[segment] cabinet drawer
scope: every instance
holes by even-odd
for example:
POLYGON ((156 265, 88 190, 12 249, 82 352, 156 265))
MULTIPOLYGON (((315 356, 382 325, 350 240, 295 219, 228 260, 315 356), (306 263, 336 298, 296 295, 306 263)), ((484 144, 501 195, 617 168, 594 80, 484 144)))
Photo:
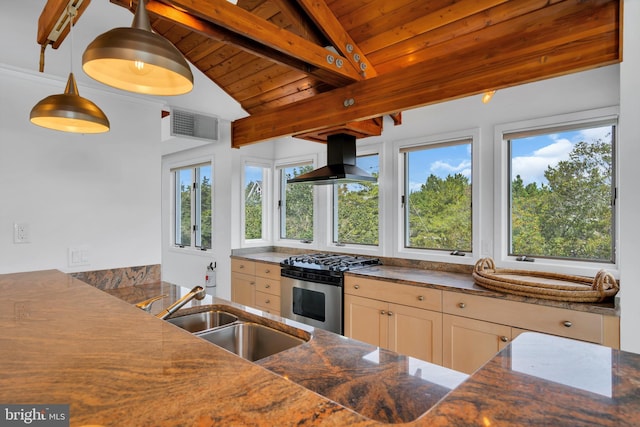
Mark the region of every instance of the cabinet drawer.
POLYGON ((255 262, 255 275, 259 277, 275 280, 280 280, 280 266, 277 264, 266 263, 260 262, 255 262))
POLYGON ((231 272, 237 272, 250 275, 255 275, 255 262, 242 259, 231 258, 231 272))
POLYGON ((232 285, 238 284, 255 285, 255 276, 252 275, 233 272, 231 278, 232 281, 232 285))
POLYGON ((453 292, 443 291, 443 312, 460 316, 513 326, 519 328, 547 333, 597 343, 603 343, 603 316, 598 314, 505 300, 453 292))
POLYGON ((264 293, 273 295, 278 297, 281 295, 281 291, 280 280, 268 279, 269 278, 256 277, 256 290, 264 293))
POLYGON ((270 313, 275 314, 274 310, 278 312, 280 311, 280 298, 271 294, 266 293, 257 291, 255 293, 255 303, 256 307, 267 310, 268 309, 270 313))
POLYGON ((431 310, 440 311, 442 307, 442 303, 441 299, 442 291, 435 289, 408 285, 359 277, 347 276, 345 278, 345 293, 380 300, 431 310))

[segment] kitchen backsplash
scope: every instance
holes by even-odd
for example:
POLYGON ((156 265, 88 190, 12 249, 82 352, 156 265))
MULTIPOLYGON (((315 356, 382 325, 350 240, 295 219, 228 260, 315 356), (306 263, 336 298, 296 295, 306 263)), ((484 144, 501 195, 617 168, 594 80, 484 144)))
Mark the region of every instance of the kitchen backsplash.
POLYGON ((114 289, 132 286, 156 283, 161 282, 161 268, 160 264, 151 265, 128 267, 74 273, 70 273, 71 276, 102 290, 114 289))

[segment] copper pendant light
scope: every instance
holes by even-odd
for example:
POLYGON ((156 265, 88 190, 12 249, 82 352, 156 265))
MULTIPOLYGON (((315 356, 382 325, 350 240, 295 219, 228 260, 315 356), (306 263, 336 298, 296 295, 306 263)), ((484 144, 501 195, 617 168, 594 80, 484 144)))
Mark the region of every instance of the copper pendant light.
POLYGON ((179 95, 189 92, 193 87, 193 77, 190 67, 178 49, 166 39, 152 31, 144 0, 139 0, 132 27, 113 29, 99 36, 89 44, 83 55, 83 71, 97 81, 116 88, 132 92, 151 95, 179 95))
MULTIPOLYGON (((38 102, 32 109, 30 113, 30 120, 33 124, 50 129, 75 133, 101 133, 109 131, 110 123, 103 111, 93 102, 80 96, 73 72, 70 71, 64 94, 51 95, 38 102)), ((73 31, 75 11, 69 8, 70 42, 70 67, 72 70, 73 58, 73 31)))
POLYGON ((93 102, 79 95, 75 79, 72 71, 69 76, 64 94, 52 95, 43 99, 34 106, 30 114, 30 120, 33 124, 50 129, 68 132, 79 133, 101 133, 106 132, 110 129, 110 124, 108 119, 101 109, 93 102))

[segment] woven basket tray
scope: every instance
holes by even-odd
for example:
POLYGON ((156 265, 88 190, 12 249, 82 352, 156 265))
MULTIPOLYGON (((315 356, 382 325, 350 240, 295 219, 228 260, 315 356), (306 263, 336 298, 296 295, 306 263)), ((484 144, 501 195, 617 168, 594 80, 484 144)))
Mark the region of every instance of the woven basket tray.
POLYGON ((587 277, 553 273, 506 269, 496 269, 492 258, 482 258, 476 263, 472 274, 476 283, 481 286, 496 291, 523 296, 551 300, 573 302, 600 302, 615 295, 619 289, 619 284, 611 273, 601 269, 593 279, 587 277))

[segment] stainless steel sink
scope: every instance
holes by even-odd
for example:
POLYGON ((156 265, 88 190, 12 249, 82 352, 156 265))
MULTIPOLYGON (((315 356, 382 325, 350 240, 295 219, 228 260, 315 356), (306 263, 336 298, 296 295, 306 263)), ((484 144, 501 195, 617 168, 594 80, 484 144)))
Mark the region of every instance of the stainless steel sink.
POLYGON ((260 324, 247 322, 240 322, 197 335, 206 340, 238 355, 250 361, 255 361, 272 355, 299 345, 303 344, 305 340, 269 327, 260 324))
POLYGON ((194 333, 200 332, 237 322, 238 318, 232 314, 222 311, 214 310, 210 310, 167 319, 167 321, 188 331, 194 333))

